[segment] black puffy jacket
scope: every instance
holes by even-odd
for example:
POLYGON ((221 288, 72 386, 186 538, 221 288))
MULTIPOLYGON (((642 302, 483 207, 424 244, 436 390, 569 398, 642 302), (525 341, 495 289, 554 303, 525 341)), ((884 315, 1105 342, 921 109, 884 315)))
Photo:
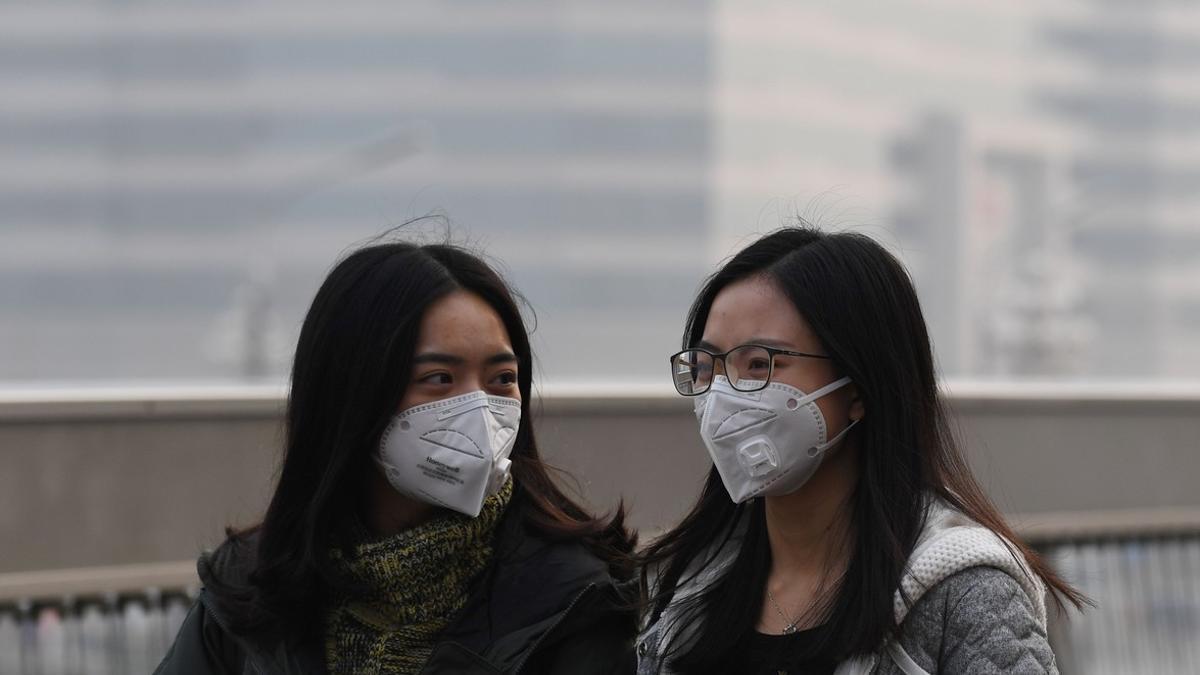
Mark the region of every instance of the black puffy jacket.
MULTIPOLYGON (((466 605, 441 635, 421 674, 554 674, 605 675, 635 672, 636 664, 633 647, 636 630, 636 614, 628 608, 628 587, 613 581, 604 562, 577 543, 550 542, 526 530, 518 513, 510 512, 500 524, 493 563, 474 582, 466 605)), ((260 675, 326 673, 323 645, 287 646, 281 638, 243 636, 232 633, 212 594, 202 589, 173 645, 154 675, 260 675)), ((232 546, 228 542, 211 555, 202 556, 198 565, 202 582, 216 575, 226 581, 250 569, 249 553, 254 546, 232 546)))

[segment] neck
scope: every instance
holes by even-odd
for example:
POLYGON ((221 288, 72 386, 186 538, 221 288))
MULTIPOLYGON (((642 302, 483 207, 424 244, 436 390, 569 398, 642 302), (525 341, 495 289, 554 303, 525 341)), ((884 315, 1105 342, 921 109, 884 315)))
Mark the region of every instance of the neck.
POLYGON ((365 523, 373 535, 380 537, 391 536, 429 521, 437 514, 437 507, 411 498, 396 491, 383 475, 381 471, 372 470, 364 507, 365 523))
POLYGON ((765 498, 765 520, 772 560, 772 576, 783 579, 802 577, 813 579, 837 576, 843 571, 849 556, 847 546, 852 528, 850 502, 857 478, 857 454, 852 446, 845 445, 829 458, 800 490, 790 494, 765 498))

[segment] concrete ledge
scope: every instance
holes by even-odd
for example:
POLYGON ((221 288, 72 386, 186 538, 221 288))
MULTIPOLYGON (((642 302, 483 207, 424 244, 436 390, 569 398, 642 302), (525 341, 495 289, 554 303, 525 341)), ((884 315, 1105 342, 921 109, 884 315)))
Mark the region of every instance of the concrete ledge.
MULTIPOLYGON (((0 391, 0 541, 20 542, 0 555, 0 574, 185 560, 220 541, 225 525, 246 526, 258 521, 273 490, 280 453, 284 390, 279 386, 237 387, 182 385, 178 387, 0 391)), ((1200 510, 1195 478, 1200 472, 1200 387, 1184 384, 1011 384, 951 382, 946 389, 965 454, 982 486, 1004 512, 1026 514, 1013 522, 1030 537, 1097 537, 1124 521, 1112 514, 1144 509, 1200 510)), ((630 510, 630 524, 647 534, 672 526, 694 501, 712 464, 698 436, 691 401, 659 386, 584 383, 541 388, 534 406, 540 448, 548 463, 569 471, 586 505, 602 513, 623 499, 630 510)), ((1186 531, 1195 520, 1190 514, 1157 517, 1161 532, 1186 531)))
POLYGON ((1125 510, 1073 512, 1055 512, 1032 514, 1015 514, 1008 518, 1024 539, 1035 545, 1099 540, 1186 537, 1200 536, 1200 509, 1192 508, 1125 510))
MULTIPOLYGON (((60 421, 66 422, 105 419, 165 419, 226 417, 255 418, 280 416, 285 409, 287 390, 281 385, 179 383, 174 384, 21 388, 0 389, 0 423, 60 421)), ((1102 409, 1109 406, 1191 409, 1200 414, 1200 382, 1001 382, 950 380, 942 384, 943 393, 953 409, 965 412, 983 409, 1102 409)), ((564 383, 535 387, 534 409, 554 414, 658 414, 692 410, 690 400, 677 395, 668 385, 653 383, 564 383)))
POLYGON ((32 601, 132 593, 144 593, 151 589, 166 590, 181 590, 192 589, 199 586, 195 560, 177 562, 85 568, 0 574, 0 602, 32 601))
POLYGON ((285 408, 286 392, 281 386, 248 386, 164 385, 93 388, 33 389, 0 389, 0 423, 60 421, 64 423, 79 421, 195 418, 200 417, 251 418, 280 416, 285 408))

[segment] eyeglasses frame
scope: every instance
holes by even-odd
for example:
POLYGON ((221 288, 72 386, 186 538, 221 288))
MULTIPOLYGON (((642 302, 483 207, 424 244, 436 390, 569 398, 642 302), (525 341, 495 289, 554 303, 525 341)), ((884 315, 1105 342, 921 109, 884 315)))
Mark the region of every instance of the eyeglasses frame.
MULTIPOLYGON (((773 376, 775 359, 776 355, 781 355, 829 360, 831 356, 775 348, 759 344, 749 343, 732 348, 723 353, 718 354, 702 348, 696 347, 681 350, 671 355, 669 359, 672 369, 672 380, 674 385, 674 366, 676 359, 686 352, 702 352, 712 357, 714 373, 719 361, 723 371, 727 372, 725 357, 732 352, 747 347, 755 347, 765 350, 769 355, 769 367, 766 379, 762 381, 760 386, 750 389, 742 389, 734 382, 730 380, 730 384, 735 390, 747 393, 763 390, 769 385, 773 376)), ((674 386, 680 395, 689 397, 701 395, 708 392, 712 384, 711 380, 704 390, 691 393, 679 392, 678 384, 674 386)))

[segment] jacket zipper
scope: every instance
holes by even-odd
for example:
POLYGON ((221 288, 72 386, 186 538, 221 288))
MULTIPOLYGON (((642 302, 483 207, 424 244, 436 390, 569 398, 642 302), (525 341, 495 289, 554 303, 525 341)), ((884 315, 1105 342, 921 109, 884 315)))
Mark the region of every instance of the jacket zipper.
POLYGON ((582 591, 575 596, 558 618, 549 628, 538 637, 524 655, 513 672, 514 675, 518 675, 522 672, 527 661, 540 645, 547 635, 551 634, 569 615, 578 603, 588 594, 596 588, 596 583, 589 583, 582 591))

